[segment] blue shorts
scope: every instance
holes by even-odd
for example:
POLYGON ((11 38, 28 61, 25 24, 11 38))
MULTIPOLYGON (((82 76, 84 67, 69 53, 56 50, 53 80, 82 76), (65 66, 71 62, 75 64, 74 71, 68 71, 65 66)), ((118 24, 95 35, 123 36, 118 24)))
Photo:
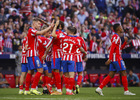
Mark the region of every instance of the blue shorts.
POLYGON ((76 62, 76 67, 75 72, 82 72, 83 71, 83 67, 82 62, 76 62))
POLYGON ((126 70, 126 67, 124 61, 122 60, 120 61, 120 65, 119 65, 119 62, 118 61, 115 61, 110 63, 109 71, 116 71, 119 72, 120 71, 126 70), (121 66, 120 66, 121 65, 121 66))
POLYGON ((38 69, 39 68, 43 68, 43 67, 40 61, 39 57, 35 56, 33 57, 27 57, 28 61, 28 70, 38 69))
POLYGON ((51 63, 52 61, 51 66, 51 68, 54 69, 59 69, 60 73, 62 71, 61 64, 62 63, 61 58, 55 58, 55 62, 53 59, 53 57, 51 63))
POLYGON ((75 61, 62 61, 63 72, 65 73, 66 72, 75 72, 75 61))
POLYGON ((51 62, 52 61, 47 61, 45 62, 48 68, 48 73, 52 73, 51 62))
POLYGON ((48 67, 45 62, 43 65, 42 63, 43 69, 44 71, 48 70, 48 67))
POLYGON ((24 72, 28 72, 28 64, 26 63, 22 63, 21 66, 22 67, 21 71, 24 72))

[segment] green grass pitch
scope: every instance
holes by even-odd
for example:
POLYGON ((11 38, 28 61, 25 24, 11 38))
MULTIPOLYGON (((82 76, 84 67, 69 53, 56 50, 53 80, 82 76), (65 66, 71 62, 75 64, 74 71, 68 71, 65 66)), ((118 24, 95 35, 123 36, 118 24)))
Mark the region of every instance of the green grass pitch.
MULTIPOLYGON (((19 89, 16 88, 12 89, 13 88, 5 89, 0 89, 0 100, 140 100, 140 87, 129 87, 129 90, 132 92, 136 93, 136 96, 127 96, 123 95, 123 89, 122 87, 118 87, 116 88, 104 88, 103 90, 104 96, 99 96, 99 95, 95 93, 95 89, 97 88, 80 88, 80 93, 76 95, 69 96, 65 95, 65 89, 63 89, 64 91, 63 90, 63 95, 59 96, 43 95, 39 96, 35 95, 19 95, 18 92, 19 89)), ((40 91, 42 91, 41 87, 39 90, 40 91)))

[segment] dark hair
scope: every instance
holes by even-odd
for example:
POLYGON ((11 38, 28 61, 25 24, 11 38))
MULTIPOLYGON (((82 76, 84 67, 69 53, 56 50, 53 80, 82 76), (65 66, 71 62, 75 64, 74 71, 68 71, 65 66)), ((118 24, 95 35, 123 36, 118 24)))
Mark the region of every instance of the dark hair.
POLYGON ((77 32, 76 26, 75 28, 74 26, 75 30, 74 34, 78 33, 77 32))
POLYGON ((40 18, 35 17, 34 16, 33 21, 41 21, 40 18))
POLYGON ((93 29, 96 30, 95 28, 90 29, 93 30, 93 29))
POLYGON ((113 28, 116 33, 117 29, 120 25, 121 24, 117 23, 113 25, 113 28))
POLYGON ((75 27, 71 26, 70 26, 66 28, 68 29, 68 30, 74 34, 75 32, 75 27))
POLYGON ((131 70, 130 68, 129 72, 132 71, 133 72, 132 68, 131 70))
POLYGON ((58 30, 61 24, 61 28, 63 28, 61 30, 65 29, 64 28, 64 22, 60 21, 58 27, 57 28, 58 30))

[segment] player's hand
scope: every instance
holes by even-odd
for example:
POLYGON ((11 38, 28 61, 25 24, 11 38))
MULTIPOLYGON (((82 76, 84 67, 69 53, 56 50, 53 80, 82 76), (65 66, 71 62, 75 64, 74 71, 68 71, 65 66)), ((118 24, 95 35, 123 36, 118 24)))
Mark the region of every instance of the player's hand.
POLYGON ((111 62, 111 60, 109 58, 105 63, 105 65, 109 65, 111 62))
POLYGON ((57 20, 55 24, 55 26, 58 26, 59 24, 59 20, 57 20))
POLYGON ((54 26, 54 20, 53 20, 50 26, 51 26, 52 29, 54 26))
POLYGON ((127 43, 128 39, 127 36, 126 38, 125 36, 124 39, 127 43))
POLYGON ((47 55, 45 53, 42 57, 42 60, 45 60, 47 55))

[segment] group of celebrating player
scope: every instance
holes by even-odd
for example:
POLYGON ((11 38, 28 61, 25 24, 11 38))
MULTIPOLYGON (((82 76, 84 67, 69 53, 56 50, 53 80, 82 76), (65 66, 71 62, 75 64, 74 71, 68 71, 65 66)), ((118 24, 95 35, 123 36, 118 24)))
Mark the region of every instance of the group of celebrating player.
POLYGON ((27 36, 24 39, 22 45, 22 72, 20 80, 20 84, 19 89, 20 87, 19 94, 29 95, 28 94, 42 95, 42 93, 36 90, 36 86, 37 86, 41 76, 44 72, 45 84, 43 92, 43 93, 47 92, 52 95, 62 95, 62 89, 61 78, 64 73, 64 82, 66 90, 66 95, 73 95, 75 94, 71 91, 75 85, 75 79, 74 81, 75 72, 78 72, 78 78, 75 92, 78 93, 79 91, 79 86, 82 80, 82 73, 83 69, 82 64, 82 58, 86 57, 87 51, 86 46, 84 40, 80 37, 76 36, 76 28, 72 26, 67 27, 67 30, 65 34, 63 30, 64 26, 64 23, 58 20, 56 22, 54 26, 54 20, 48 27, 47 25, 43 25, 41 29, 42 20, 38 18, 34 18, 32 24, 32 25, 28 30, 27 36), (52 79, 54 82, 56 87, 56 91, 52 91, 52 79), (26 76, 25 83, 25 90, 23 93, 23 85, 24 79, 26 76), (31 79, 33 74, 35 74, 33 80, 32 85, 31 83, 31 79), (29 88, 31 84, 31 88, 29 92, 29 89, 29 88))
MULTIPOLYGON (((67 27, 67 28, 66 32, 63 31, 64 25, 64 23, 58 20, 56 22, 54 26, 54 21, 52 21, 52 22, 49 26, 43 25, 42 29, 40 30, 42 22, 45 22, 38 18, 34 18, 32 24, 32 25, 28 30, 27 36, 24 38, 22 48, 22 74, 20 80, 20 87, 19 94, 29 95, 32 94, 38 95, 42 95, 42 93, 36 90, 36 86, 37 86, 41 76, 43 72, 44 74, 45 81, 44 85, 45 84, 43 88, 43 93, 47 92, 52 95, 62 95, 62 89, 63 85, 61 82, 61 78, 64 73, 64 83, 66 90, 66 95, 75 95, 72 91, 75 85, 75 79, 74 81, 75 72, 79 73, 78 74, 78 77, 76 87, 76 93, 79 93, 79 86, 82 80, 82 73, 83 69, 82 64, 82 59, 86 58, 87 50, 84 40, 80 37, 76 36, 77 31, 75 27, 71 26, 67 27), (56 91, 52 91, 53 80, 54 82, 56 87, 56 91), (25 83, 25 90, 23 93, 23 84, 25 76, 26 76, 25 83), (32 84, 31 83, 31 79, 33 74, 35 74, 32 84), (29 89, 29 88, 31 84, 31 88, 29 92, 29 89)), ((137 95, 128 91, 128 85, 126 73, 126 68, 121 56, 121 51, 124 47, 127 42, 127 38, 125 36, 124 39, 125 41, 122 46, 121 40, 120 38, 123 32, 123 30, 120 24, 115 24, 113 28, 114 28, 115 34, 112 35, 111 44, 109 58, 107 62, 106 61, 106 65, 110 65, 109 71, 110 69, 109 75, 105 78, 101 84, 96 90, 95 92, 103 96, 102 88, 114 77, 115 73, 119 71, 121 73, 122 79, 122 83, 124 87, 124 95, 137 95)))

